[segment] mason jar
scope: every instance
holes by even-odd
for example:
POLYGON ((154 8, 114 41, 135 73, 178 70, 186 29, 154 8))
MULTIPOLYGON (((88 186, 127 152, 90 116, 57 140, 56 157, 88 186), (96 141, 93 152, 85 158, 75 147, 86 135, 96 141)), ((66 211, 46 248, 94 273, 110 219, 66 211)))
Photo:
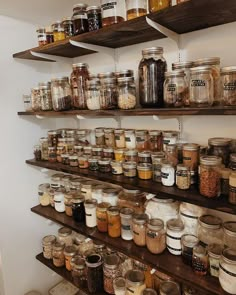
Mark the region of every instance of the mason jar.
POLYGON ((97 223, 96 214, 97 200, 93 199, 89 200, 86 200, 84 204, 85 208, 86 226, 90 228, 96 227, 97 223))
POLYGON ((114 129, 112 128, 106 128, 104 129, 105 137, 105 144, 107 147, 114 148, 115 146, 115 138, 114 129))
POLYGON ((121 222, 121 236, 123 240, 132 240, 133 238, 132 229, 131 231, 132 223, 132 217, 134 213, 134 210, 131 208, 123 208, 120 210, 121 222))
POLYGON ((223 222, 224 238, 224 246, 236 251, 236 222, 233 221, 223 222))
MULTIPOLYGON (((172 63, 172 70, 174 71, 178 70, 178 71, 180 70, 184 71, 186 80, 187 81, 187 85, 189 85, 190 79, 190 69, 193 67, 194 63, 193 61, 186 61, 182 62, 176 62, 172 63)), ((187 106, 189 103, 188 101, 188 103, 187 106)))
POLYGON ((104 258, 103 268, 104 280, 104 290, 109 294, 114 294, 113 280, 117 279, 116 278, 121 276, 120 261, 120 259, 118 255, 114 254, 109 254, 111 255, 106 255, 104 258))
POLYGON ((147 14, 147 1, 145 0, 135 0, 137 1, 130 0, 126 0, 126 10, 127 20, 130 20, 147 14))
POLYGON ((209 147, 208 152, 209 155, 212 155, 223 158, 222 159, 222 163, 226 166, 228 166, 229 162, 230 152, 230 146, 232 139, 228 138, 224 138, 219 137, 215 138, 212 138, 208 139, 208 143, 209 147))
POLYGON ((146 224, 148 220, 148 215, 146 214, 135 214, 133 215, 132 224, 133 240, 136 245, 139 246, 145 246, 146 244, 146 224))
POLYGON ((180 165, 177 165, 176 176, 176 185, 179 189, 184 190, 188 190, 190 188, 191 182, 191 177, 189 168, 182 164, 178 164, 180 165))
POLYGON ((123 1, 117 1, 105 0, 101 0, 102 16, 102 27, 109 26, 114 24, 119 23, 125 20, 125 2, 123 1))
POLYGON ((64 253, 65 243, 63 242, 58 241, 54 243, 53 248, 53 253, 52 251, 53 259, 53 265, 56 267, 63 267, 65 264, 65 258, 64 253))
POLYGON ((73 243, 73 234, 71 229, 64 227, 63 227, 58 230, 58 240, 64 243, 65 243, 66 246, 72 245, 73 243))
POLYGON ((170 281, 165 281, 161 282, 159 292, 160 290, 160 295, 181 295, 181 292, 179 284, 173 281, 168 280, 170 281))
POLYGON ((175 131, 164 131, 162 132, 163 136, 163 151, 166 152, 167 146, 167 145, 172 144, 176 144, 179 136, 179 132, 175 131))
POLYGON ((132 295, 134 294, 141 295, 141 293, 146 287, 145 281, 145 277, 143 272, 139 270, 129 270, 126 274, 126 295, 132 295))
POLYGON ((208 255, 207 251, 209 251, 204 247, 200 245, 198 245, 193 248, 192 267, 195 274, 202 276, 206 275, 208 270, 209 264, 208 259, 208 255))
POLYGON ((42 239, 43 253, 44 258, 48 259, 52 259, 53 257, 53 245, 55 244, 56 240, 56 236, 52 235, 47 235, 49 236, 46 236, 42 239))
POLYGON ((152 13, 158 11, 159 11, 170 6, 171 5, 171 1, 169 0, 150 0, 148 1, 149 5, 149 12, 152 13))
POLYGON ((217 277, 218 279, 219 275, 219 266, 221 255, 223 251, 223 245, 217 244, 210 244, 209 246, 208 244, 208 249, 209 263, 209 267, 211 276, 217 277))
POLYGON ((163 137, 162 136, 162 132, 158 130, 149 130, 149 147, 150 151, 154 152, 158 152, 162 151, 163 147, 163 143, 162 141, 163 137))
POLYGON ((162 161, 161 174, 161 181, 164 186, 173 186, 175 183, 175 169, 172 163, 166 160, 164 160, 162 161))
POLYGON ((117 79, 118 83, 118 107, 125 110, 127 109, 131 109, 135 108, 136 104, 136 89, 133 77, 123 77, 117 79))
POLYGON ((102 80, 101 79, 100 98, 100 103, 101 109, 106 110, 112 109, 116 109, 117 108, 118 100, 118 92, 115 78, 106 78, 102 80))
POLYGON ((72 261, 73 256, 75 256, 77 252, 77 247, 74 245, 70 245, 72 246, 67 246, 64 248, 65 264, 67 270, 70 271, 72 270, 71 263, 71 259, 72 261))
POLYGON ((72 16, 74 31, 74 35, 78 35, 89 31, 88 24, 88 18, 86 8, 87 10, 87 4, 80 3, 73 6, 73 16, 72 16))
POLYGON ((90 110, 99 110, 100 108, 100 84, 98 80, 88 80, 87 83, 86 100, 87 108, 90 110))
POLYGON ((72 98, 71 95, 71 90, 68 77, 63 77, 61 78, 52 79, 51 82, 51 90, 53 107, 54 111, 60 111, 69 110, 71 107, 72 98))
POLYGON ((136 142, 136 147, 139 152, 146 150, 148 150, 149 146, 149 138, 148 131, 146 130, 135 130, 136 142))
POLYGON ((164 222, 160 219, 150 219, 147 224, 146 235, 146 245, 148 250, 153 254, 159 254, 161 253, 165 250, 166 246, 166 234, 164 228, 164 222))
POLYGON ((235 106, 236 104, 236 66, 233 66, 229 67, 225 67, 221 69, 221 84, 222 94, 223 104, 227 106, 235 106))
POLYGON ((51 84, 50 82, 47 82, 43 83, 39 83, 40 96, 41 100, 41 107, 42 111, 51 111, 53 108, 52 104, 51 89, 51 84))
POLYGON ((99 6, 93 6, 95 5, 87 7, 87 11, 88 21, 89 32, 98 30, 98 29, 102 28, 102 20, 101 7, 99 6))
POLYGON ((229 248, 226 248, 223 252, 221 258, 220 263, 219 280, 220 284, 224 291, 228 292, 230 294, 236 294, 236 251, 229 248))

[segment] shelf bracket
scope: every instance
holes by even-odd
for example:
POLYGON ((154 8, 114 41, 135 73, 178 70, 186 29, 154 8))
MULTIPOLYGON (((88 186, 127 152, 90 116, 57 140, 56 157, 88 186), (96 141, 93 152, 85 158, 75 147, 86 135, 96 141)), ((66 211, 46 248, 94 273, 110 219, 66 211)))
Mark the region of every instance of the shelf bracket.
POLYGON ((122 125, 121 121, 121 117, 120 116, 116 116, 113 118, 117 123, 117 128, 120 129, 122 125))
POLYGON ((86 118, 84 116, 80 115, 76 115, 76 118, 79 120, 85 120, 86 118))
POLYGON ((50 60, 56 62, 60 62, 67 63, 71 64, 71 59, 66 57, 56 56, 57 55, 52 55, 41 53, 35 52, 31 50, 30 52, 33 56, 41 58, 46 60, 50 60))
POLYGON ((43 120, 44 118, 44 116, 40 115, 35 115, 36 118, 40 120, 43 120))
POLYGON ((182 117, 180 117, 170 116, 166 117, 154 115, 152 116, 154 121, 164 120, 168 120, 175 119, 177 122, 178 126, 178 130, 180 133, 181 135, 183 131, 183 124, 182 117))
POLYGON ((100 52, 105 53, 112 56, 113 58, 115 54, 115 49, 102 46, 90 44, 82 42, 75 41, 73 40, 69 40, 70 44, 74 46, 83 48, 97 52, 100 52))

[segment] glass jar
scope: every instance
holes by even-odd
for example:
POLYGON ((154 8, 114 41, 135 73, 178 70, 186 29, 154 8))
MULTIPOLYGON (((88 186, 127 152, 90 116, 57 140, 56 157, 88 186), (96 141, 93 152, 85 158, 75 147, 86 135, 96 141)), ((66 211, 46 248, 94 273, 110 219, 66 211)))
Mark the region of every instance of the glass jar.
POLYGON ((92 188, 95 183, 93 181, 87 180, 83 180, 85 181, 81 182, 81 194, 84 196, 85 200, 91 199, 92 193, 92 188))
POLYGON ((96 212, 97 220, 97 227, 98 231, 103 232, 107 232, 108 230, 108 225, 107 210, 110 206, 110 204, 108 203, 103 202, 99 204, 98 203, 96 212))
POLYGON ((149 146, 149 140, 148 131, 146 130, 137 130, 135 131, 136 139, 136 147, 139 152, 146 150, 148 150, 149 146))
POLYGON ((54 111, 60 111, 69 110, 71 107, 71 90, 68 77, 61 77, 63 78, 52 79, 51 82, 51 90, 53 107, 54 111))
POLYGON ((64 253, 65 243, 63 242, 58 241, 54 243, 53 248, 53 253, 52 251, 53 259, 53 265, 56 267, 63 267, 65 264, 65 258, 64 253))
POLYGON ((162 161, 161 174, 161 181, 164 186, 173 186, 175 183, 175 169, 172 163, 166 160, 164 160, 162 161))
POLYGON ((134 210, 131 208, 123 208, 120 210, 121 224, 121 236, 123 240, 132 240, 133 238, 132 229, 131 231, 132 221, 132 217, 134 213, 134 210))
POLYGON ((72 104, 74 108, 79 109, 87 109, 86 96, 86 84, 89 78, 88 64, 84 63, 75 63, 77 64, 73 64, 73 70, 71 76, 72 96, 72 104))
POLYGON ((40 145, 35 145, 34 148, 34 159, 37 161, 41 161, 41 149, 40 145))
POLYGON ((198 245, 193 248, 192 266, 193 270, 197 275, 201 275, 202 276, 207 274, 208 266, 208 259, 207 250, 206 248, 201 246, 202 245, 198 245))
POLYGON ((42 46, 47 44, 46 31, 46 29, 44 28, 38 28, 36 32, 37 32, 38 42, 38 46, 42 46))
POLYGON ((124 153, 124 158, 125 162, 136 162, 137 164, 138 160, 138 151, 133 149, 134 150, 126 150, 124 153))
POLYGON ((171 1, 169 0, 149 0, 149 11, 150 13, 158 11, 168 7, 171 5, 171 1))
POLYGON ((118 107, 125 110, 128 109, 134 109, 136 105, 136 89, 133 77, 123 77, 117 79, 118 83, 118 107))
POLYGON ((173 281, 169 280, 170 281, 165 281, 161 282, 159 291, 160 293, 160 295, 181 295, 180 287, 179 284, 173 281))
POLYGON ((88 158, 88 157, 84 155, 85 156, 82 156, 78 157, 78 162, 79 168, 83 169, 87 169, 89 167, 88 158))
POLYGON ((31 95, 23 95, 24 110, 27 112, 31 112, 32 110, 32 108, 31 95))
POLYGON ((111 163, 110 159, 103 158, 103 159, 98 160, 99 171, 103 173, 107 173, 111 172, 111 168, 110 161, 111 163))
POLYGON ((125 278, 121 277, 119 277, 113 280, 113 282, 114 294, 117 295, 125 295, 126 291, 126 282, 125 278))
POLYGON ((91 6, 87 7, 88 24, 88 28, 90 32, 93 31, 95 31, 101 28, 102 28, 102 20, 101 7, 99 6, 91 6))
POLYGON ((70 271, 72 270, 71 265, 71 261, 74 255, 75 256, 77 252, 77 250, 76 246, 72 245, 71 246, 67 246, 64 248, 65 264, 67 270, 70 271))
POLYGON ((135 149, 136 147, 136 142, 135 131, 133 130, 126 130, 124 131, 125 135, 125 147, 128 149, 135 149))
POLYGON ((198 246, 199 241, 196 235, 186 234, 181 237, 181 238, 182 258, 183 262, 188 265, 192 266, 192 263, 193 249, 197 244, 198 246))
POLYGON ((116 1, 116 2, 109 0, 101 0, 102 16, 102 27, 108 26, 111 25, 124 21, 125 11, 125 3, 122 1, 116 1))
POLYGON ((196 171, 198 170, 199 156, 199 150, 200 146, 198 144, 192 143, 188 143, 190 144, 184 144, 182 149, 183 159, 183 164, 187 167, 189 167, 190 171, 196 171))
POLYGON ((148 288, 147 288, 143 290, 141 294, 142 295, 157 295, 157 293, 154 289, 148 288))
POLYGON ((67 193, 66 193, 64 197, 65 211, 66 215, 72 217, 72 200, 74 196, 73 193, 69 192, 67 193))
POLYGON ((78 157, 83 155, 83 146, 81 145, 75 145, 74 148, 74 152, 78 157))
POLYGON ((61 21, 56 21, 53 25, 52 23, 53 30, 53 34, 54 42, 64 40, 66 38, 64 29, 63 25, 61 21))
POLYGON ((234 66, 230 66, 232 67, 225 67, 221 69, 221 81, 222 97, 224 105, 229 106, 235 106, 236 104, 236 77, 235 72, 236 74, 236 67, 234 66))
POLYGON ((80 3, 73 6, 73 15, 72 17, 74 29, 74 35, 77 35, 85 33, 89 31, 88 22, 88 18, 86 8, 87 10, 87 4, 80 3))
POLYGON ((126 8, 127 20, 133 19, 137 17, 142 16, 147 14, 147 5, 146 0, 135 0, 137 1, 130 0, 126 0, 126 8))
POLYGON ((57 161, 57 157, 56 148, 54 147, 48 147, 48 161, 51 163, 56 163, 57 161))
POLYGON ((49 196, 50 184, 48 183, 43 183, 45 184, 41 184, 38 186, 38 190, 39 202, 41 206, 49 206, 50 204, 50 194, 49 196))
POLYGON ((77 222, 85 222, 85 211, 84 202, 84 198, 83 196, 79 196, 76 198, 72 199, 72 211, 73 219, 77 222))
POLYGON ((202 67, 192 68, 190 74, 190 105, 194 107, 203 107, 212 106, 214 101, 214 91, 213 87, 214 83, 213 78, 211 72, 211 70, 206 67, 202 67))
POLYGON ((104 128, 98 127, 100 128, 96 128, 95 131, 95 137, 96 145, 99 146, 104 146, 105 144, 105 137, 104 128))
POLYGON ((145 277, 143 272, 139 270, 129 270, 126 274, 126 290, 125 294, 128 295, 140 295, 145 288, 146 288, 145 281, 145 277))
POLYGON ((138 190, 126 190, 124 189, 119 195, 117 205, 118 206, 121 208, 130 208, 134 210, 134 213, 144 213, 145 211, 144 205, 146 201, 146 193, 142 192, 141 192, 138 190))
POLYGON ((153 176, 153 181, 161 183, 161 171, 163 158, 162 156, 160 157, 156 157, 152 159, 153 176))
POLYGON ((114 149, 112 148, 103 148, 103 154, 104 158, 108 158, 112 160, 114 159, 114 149))
POLYGON ((184 233, 184 226, 183 222, 179 219, 171 219, 167 221, 167 225, 166 240, 167 248, 171 254, 176 255, 181 255, 182 250, 181 243, 181 238, 184 233))
POLYGON ((72 155, 70 156, 69 157, 69 162, 71 167, 78 167, 78 156, 76 155, 72 155))
POLYGON ((54 42, 54 36, 52 26, 48 26, 47 28, 46 26, 46 32, 47 44, 50 44, 54 42))
POLYGON ((88 109, 91 110, 99 110, 100 108, 100 85, 99 81, 95 80, 88 80, 87 83, 86 100, 86 104, 88 109))
POLYGON ((105 145, 108 147, 113 148, 115 145, 115 138, 114 129, 110 128, 106 128, 104 129, 105 137, 105 145))
POLYGON ((106 78, 100 81, 101 85, 100 92, 100 103, 101 109, 106 110, 112 109, 116 109, 117 108, 118 98, 118 90, 116 84, 116 79, 114 78, 106 78))
POLYGON ((123 164, 123 170, 124 176, 129 177, 136 177, 137 173, 137 163, 135 162, 126 162, 124 163, 123 164))
POLYGON ((223 168, 220 170, 221 176, 221 195, 226 196, 228 197, 229 195, 229 178, 232 171, 231 169, 227 168, 223 168))
POLYGON ((90 228, 96 227, 97 224, 96 215, 97 200, 93 199, 89 200, 86 200, 84 204, 85 208, 86 222, 86 226, 90 228))
POLYGON ((120 175, 123 174, 123 162, 121 161, 111 161, 112 174, 116 175, 120 175))
POLYGON ((51 177, 51 188, 56 190, 61 188, 63 185, 62 186, 62 181, 64 177, 64 174, 56 173, 57 174, 53 174, 51 177))
POLYGON ((103 199, 102 197, 103 202, 106 202, 111 204, 111 206, 116 206, 117 204, 118 198, 119 192, 120 194, 120 189, 112 188, 104 188, 103 191, 103 199))
POLYGON ((141 151, 143 152, 139 152, 138 155, 138 163, 149 163, 153 162, 151 160, 151 155, 149 151, 141 151))
POLYGON ((119 266, 120 260, 119 256, 115 254, 113 254, 105 256, 104 261, 103 267, 104 281, 104 290, 109 294, 114 294, 113 280, 114 280, 121 275, 120 267, 119 266))
POLYGON ((56 151, 57 157, 57 162, 62 163, 62 159, 61 155, 65 153, 65 150, 63 146, 57 146, 57 153, 56 151))
POLYGON ((68 18, 64 18, 62 22, 63 28, 64 28, 65 36, 66 38, 74 36, 74 32, 73 21, 71 18, 72 17, 66 17, 68 18))
POLYGON ((163 252, 165 250, 166 246, 166 237, 164 227, 164 222, 160 219, 150 219, 148 223, 147 222, 146 237, 146 244, 149 251, 153 254, 159 254, 163 252))
POLYGON ((103 157, 103 148, 98 146, 94 146, 93 148, 92 146, 92 156, 98 157, 102 158, 100 157, 103 157))
POLYGON ((40 96, 41 100, 41 110, 44 111, 51 111, 53 108, 52 104, 51 89, 51 83, 49 82, 45 82, 47 83, 39 83, 40 96))
POLYGON ((89 158, 88 161, 89 166, 89 170, 94 171, 98 171, 99 169, 98 162, 98 158, 96 157, 91 157, 93 158, 89 158))
POLYGON ((71 258, 71 273, 73 281, 74 284, 78 287, 82 289, 87 287, 87 281, 85 265, 85 260, 79 256, 77 255, 71 258))
POLYGON ((138 165, 137 168, 138 173, 138 177, 143 180, 148 180, 152 179, 152 164, 146 163, 142 163, 138 165))
POLYGON ((59 241, 64 243, 66 245, 64 246, 69 246, 73 244, 73 234, 71 229, 64 227, 63 227, 58 230, 58 239, 59 241))
POLYGON ((229 179, 229 197, 228 199, 229 203, 233 204, 234 206, 236 203, 236 176, 235 172, 234 172, 230 174, 229 179))
POLYGON ((94 241, 94 247, 95 253, 96 253, 102 256, 103 257, 105 257, 107 255, 106 246, 103 242, 98 241, 94 241))
POLYGON ((220 182, 221 178, 220 169, 222 163, 222 159, 218 157, 214 156, 204 156, 200 158, 199 175, 199 186, 200 194, 206 197, 211 198, 215 198, 220 196, 220 182))
POLYGON ((220 284, 224 291, 228 292, 230 294, 236 294, 236 251, 229 248, 226 248, 223 252, 221 258, 220 263, 219 280, 220 284))
POLYGON ((74 193, 79 193, 81 190, 81 185, 82 179, 79 177, 74 177, 76 178, 72 177, 74 178, 70 179, 69 188, 70 191, 74 193))
POLYGON ((115 161, 124 161, 124 154, 126 150, 124 149, 114 149, 114 155, 115 161))
POLYGON ((147 48, 142 51, 143 58, 139 65, 139 86, 140 104, 144 107, 163 107, 163 86, 165 78, 165 74, 167 67, 166 61, 163 56, 163 47, 153 47, 151 48, 147 48))
POLYGON ((54 204, 55 210, 60 213, 66 212, 65 211, 64 197, 64 193, 63 191, 59 189, 60 190, 55 191, 54 194, 54 204))
POLYGON ((179 189, 184 190, 188 190, 190 188, 191 184, 191 176, 189 168, 187 167, 183 164, 179 164, 178 166, 177 164, 176 177, 176 185, 179 189))
POLYGON ((179 132, 173 131, 165 131, 161 132, 163 133, 163 151, 166 152, 167 145, 172 144, 176 144, 179 136, 179 132))
POLYGON ((102 293, 103 289, 103 268, 102 263, 103 265, 102 257, 98 254, 92 254, 86 257, 87 272, 87 275, 88 289, 90 293, 95 293, 95 294, 101 291, 102 293))
POLYGON ((228 221, 230 222, 226 222, 223 224, 224 236, 224 246, 236 251, 236 222, 232 221, 228 221))
POLYGON ((36 112, 41 110, 41 102, 40 89, 37 87, 31 89, 31 96, 32 110, 36 112))
MULTIPOLYGON (((194 63, 193 61, 185 61, 183 62, 178 62, 172 63, 172 69, 173 71, 177 70, 181 70, 184 71, 186 80, 187 81, 187 85, 189 85, 190 79, 190 69, 193 67, 194 63)), ((185 105, 189 105, 189 100, 188 103, 185 105)))
POLYGON ((219 268, 220 258, 224 248, 223 247, 222 245, 218 244, 211 244, 209 245, 208 246, 209 263, 209 267, 211 276, 218 277, 219 277, 219 268))
POLYGON ((162 151, 163 146, 162 139, 162 132, 157 130, 150 130, 149 133, 149 150, 153 152, 158 152, 162 151))
POLYGON ((62 162, 62 164, 67 165, 69 165, 69 154, 61 154, 62 162))
POLYGON ((121 148, 121 149, 126 147, 125 134, 123 129, 116 129, 115 131, 114 129, 115 137, 115 143, 117 148, 121 148))
POLYGON ((120 212, 119 208, 115 206, 110 206, 107 211, 108 225, 108 235, 113 238, 115 238, 120 237, 121 233, 121 223, 120 212))
POLYGON ((199 218, 198 237, 201 244, 202 245, 206 247, 206 246, 213 243, 222 244, 223 242, 223 237, 222 220, 218 217, 211 215, 203 215, 199 218))
POLYGON ((145 246, 146 244, 146 225, 148 221, 148 215, 146 214, 135 214, 133 215, 132 224, 133 240, 136 245, 141 246, 145 246))
POLYGON ((47 235, 49 236, 46 236, 42 239, 43 253, 44 258, 48 259, 52 259, 53 257, 53 245, 55 244, 56 240, 56 236, 52 235, 47 235))
POLYGON ((189 96, 187 83, 185 78, 185 74, 184 71, 180 70, 176 70, 176 71, 164 73, 166 78, 164 84, 164 103, 165 107, 183 107, 185 104, 186 106, 185 101, 188 100, 188 96, 189 96))
POLYGON ((166 153, 165 151, 166 156, 166 160, 170 162, 175 168, 178 163, 178 154, 177 145, 175 144, 170 144, 166 146, 166 153))
POLYGON ((76 130, 76 140, 77 144, 85 145, 89 145, 90 143, 91 137, 90 139, 91 130, 85 129, 79 129, 81 130, 76 130))
POLYGON ((229 168, 234 171, 236 171, 236 153, 232 153, 231 155, 230 153, 230 159, 229 168))
POLYGON ((103 194, 103 189, 106 187, 103 185, 95 185, 94 187, 93 185, 92 192, 92 199, 96 199, 98 204, 100 204, 102 202, 103 194))
POLYGON ((209 148, 208 150, 208 154, 211 155, 212 155, 223 158, 222 159, 222 163, 226 165, 224 166, 228 166, 229 162, 230 151, 230 147, 231 139, 229 138, 210 138, 208 141, 209 148))

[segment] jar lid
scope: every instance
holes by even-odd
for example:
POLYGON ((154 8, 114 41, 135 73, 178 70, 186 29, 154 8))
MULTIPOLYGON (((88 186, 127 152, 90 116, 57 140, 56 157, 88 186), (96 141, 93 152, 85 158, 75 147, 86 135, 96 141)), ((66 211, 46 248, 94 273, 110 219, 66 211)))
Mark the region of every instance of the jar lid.
POLYGON ((91 130, 87 129, 79 129, 81 130, 76 130, 76 134, 79 135, 85 135, 89 133, 90 133, 91 130))
POLYGON ((47 235, 49 236, 45 236, 42 240, 43 245, 51 245, 55 243, 56 241, 56 236, 52 235, 47 235))
POLYGON ((99 266, 103 263, 101 255, 97 254, 93 254, 95 253, 88 255, 86 258, 86 264, 88 267, 92 267, 94 268, 99 266))
POLYGON ((85 201, 84 206, 87 208, 93 208, 97 206, 97 200, 95 199, 89 199, 85 201))
MULTIPOLYGON (((224 261, 230 264, 236 264, 236 250, 234 250, 229 248, 225 248, 222 253, 222 257, 224 261)), ((236 273, 235 274, 236 276, 236 273)))
POLYGON ((189 171, 189 167, 188 167, 183 164, 178 164, 177 167, 177 171, 181 170, 184 171, 182 170, 186 171, 189 171))
POLYGON ((179 133, 178 131, 164 131, 162 132, 163 136, 164 137, 168 137, 166 138, 174 137, 178 137, 179 133))
POLYGON ((78 156, 76 155, 70 155, 69 158, 69 160, 78 160, 78 156))
POLYGON ((210 138, 209 140, 208 138, 208 143, 209 145, 218 146, 227 146, 231 143, 232 139, 228 138, 210 138))
POLYGON ((141 225, 146 223, 148 220, 148 215, 143 213, 139 214, 134 214, 133 217, 133 222, 138 223, 136 224, 141 224, 141 225))
POLYGON ((194 66, 207 65, 219 65, 220 63, 220 57, 206 57, 208 58, 203 58, 195 60, 194 62, 194 66))
POLYGON ((102 84, 116 84, 116 78, 103 78, 101 81, 102 84))
POLYGON ((199 221, 200 225, 204 227, 213 229, 217 229, 221 228, 222 224, 222 222, 221 218, 211 215, 202 215, 199 219, 199 221))
POLYGON ((180 289, 179 284, 173 281, 172 281, 168 280, 170 281, 165 281, 161 282, 159 289, 160 293, 161 294, 178 295, 180 294, 180 289))
POLYGON ((105 128, 104 131, 106 133, 114 133, 114 130, 116 129, 112 128, 105 128))
POLYGON ((126 281, 125 278, 121 277, 118 277, 113 280, 114 288, 117 288, 119 290, 123 290, 125 294, 126 285, 126 281))
POLYGON ((126 280, 127 280, 129 285, 136 286, 140 286, 144 284, 145 278, 144 273, 142 271, 136 270, 128 270, 126 274, 126 280))
POLYGON ((116 134, 121 134, 125 132, 125 130, 123 129, 115 129, 114 132, 116 134))
POLYGON ((153 158, 158 158, 162 159, 165 158, 165 153, 163 152, 152 152, 151 155, 153 158))
POLYGON ((88 8, 87 6, 87 11, 96 10, 97 10, 101 11, 101 7, 99 6, 89 6, 88 8))
POLYGON ((223 228, 226 234, 230 235, 231 236, 236 237, 236 222, 230 221, 228 222, 224 222, 223 224, 223 228))
POLYGON ((125 207, 121 209, 120 212, 121 217, 125 217, 123 218, 130 216, 132 216, 134 214, 134 210, 131 208, 127 208, 125 207))
POLYGON ((103 212, 107 211, 107 209, 111 206, 110 203, 106 202, 103 202, 99 204, 98 203, 97 208, 100 210, 98 211, 103 211, 103 212))
POLYGON ((103 242, 95 240, 93 242, 95 250, 101 249, 105 249, 106 247, 106 246, 103 242))
POLYGON ((116 197, 120 192, 120 189, 114 188, 105 188, 104 190, 103 188, 103 193, 107 195, 116 197))
POLYGON ((138 157, 151 157, 151 155, 150 151, 143 151, 138 153, 138 157))
POLYGON ((73 6, 73 10, 76 10, 78 8, 82 9, 86 9, 88 5, 83 3, 79 3, 74 5, 73 6))
POLYGON ((71 66, 74 68, 88 68, 88 64, 86 63, 76 63, 71 66))
POLYGON ((50 188, 50 184, 48 183, 43 183, 45 184, 40 184, 38 187, 39 190, 44 190, 42 191, 49 189, 50 188))
POLYGON ((72 230, 66 227, 63 227, 58 230, 58 235, 61 236, 65 237, 71 235, 72 234, 72 230))
POLYGON ((114 254, 109 254, 111 255, 106 255, 104 259, 104 266, 110 269, 117 269, 119 266, 120 259, 118 255, 114 254))
POLYGON ((44 137, 42 137, 41 139, 40 137, 40 142, 48 142, 48 138, 44 137))
POLYGON ((183 144, 183 150, 190 151, 198 151, 199 149, 199 145, 195 143, 186 143, 188 144, 183 144))
POLYGON ((62 23, 67 22, 72 22, 72 18, 70 17, 64 17, 62 21, 62 23))
POLYGON ((160 230, 164 228, 164 223, 161 219, 155 218, 151 219, 148 222, 147 227, 150 229, 159 231, 160 230))
POLYGON ((166 72, 165 75, 166 78, 173 77, 184 77, 185 76, 185 72, 182 70, 177 70, 170 72, 166 72))
POLYGON ((198 66, 200 67, 195 67, 190 69, 190 72, 193 74, 198 73, 202 73, 211 74, 212 70, 210 67, 211 66, 198 66))
POLYGON ((72 267, 78 270, 81 270, 85 269, 85 260, 78 255, 77 255, 73 257, 72 256, 71 263, 72 267))
POLYGON ((200 157, 200 164, 212 166, 221 165, 222 161, 222 158, 215 156, 204 156, 200 157))
POLYGON ((70 246, 66 246, 64 249, 64 255, 69 256, 74 256, 76 254, 77 250, 76 246, 72 245, 68 245, 70 246))
POLYGON ((102 79, 112 77, 110 78, 114 77, 115 77, 115 76, 114 72, 102 72, 104 73, 99 73, 98 76, 99 79, 102 79))
POLYGON ((124 162, 123 164, 123 168, 128 169, 136 169, 137 167, 137 163, 135 162, 129 161, 131 162, 124 162))
POLYGON ((225 179, 229 179, 230 175, 232 171, 231 169, 227 168, 223 168, 220 170, 221 176, 221 178, 225 179))
POLYGON ((121 78, 117 78, 117 82, 119 83, 128 82, 134 82, 134 77, 119 77, 121 78))
POLYGON ((113 160, 112 162, 111 160, 111 165, 114 166, 118 166, 122 167, 123 161, 117 161, 113 160))
POLYGON ((171 230, 179 232, 180 231, 184 230, 184 224, 181 219, 174 218, 167 221, 167 228, 171 230))
POLYGON ((193 61, 186 61, 182 62, 178 62, 172 63, 172 68, 173 70, 177 70, 185 68, 192 68, 194 63, 193 61))
POLYGON ((142 50, 142 55, 153 54, 163 54, 163 47, 149 47, 151 48, 146 48, 142 50))
POLYGON ((207 250, 208 248, 208 252, 211 257, 218 259, 221 257, 222 252, 224 248, 221 244, 213 243, 214 244, 209 244, 207 250))
POLYGON ((162 134, 162 132, 158 130, 149 130, 148 133, 149 131, 149 135, 154 136, 158 136, 162 134))
POLYGON ((135 130, 136 137, 137 136, 142 136, 147 134, 149 132, 146 130, 135 130))
POLYGON ((61 241, 56 241, 53 245, 53 249, 58 250, 63 250, 65 247, 65 243, 61 241))
POLYGON ((204 247, 200 245, 196 245, 193 249, 193 254, 198 256, 199 257, 206 256, 207 254, 207 249, 204 247))
POLYGON ((236 72, 236 66, 228 66, 230 67, 225 67, 221 68, 221 74, 234 73, 236 72))
POLYGON ((99 165, 109 165, 111 161, 111 160, 107 158, 102 158, 104 159, 100 159, 98 162, 99 165))

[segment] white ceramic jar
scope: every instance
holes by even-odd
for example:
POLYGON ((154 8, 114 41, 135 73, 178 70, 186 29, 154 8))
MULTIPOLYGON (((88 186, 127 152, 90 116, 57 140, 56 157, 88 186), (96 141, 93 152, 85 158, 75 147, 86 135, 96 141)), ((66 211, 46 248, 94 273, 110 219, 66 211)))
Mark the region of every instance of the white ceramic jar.
POLYGON ((64 193, 61 191, 59 190, 54 193, 54 206, 56 211, 60 213, 65 212, 64 196, 64 193))
POLYGON ((85 208, 86 226, 90 228, 96 227, 97 223, 96 214, 97 201, 94 199, 90 199, 92 200, 86 200, 84 204, 85 208))
POLYGON ((219 279, 221 286, 224 290, 230 294, 236 294, 236 251, 229 248, 227 248, 223 251, 220 262, 219 279))
POLYGON ((161 174, 161 181, 164 186, 173 186, 175 183, 175 169, 171 162, 169 162, 165 160, 162 161, 161 174))

